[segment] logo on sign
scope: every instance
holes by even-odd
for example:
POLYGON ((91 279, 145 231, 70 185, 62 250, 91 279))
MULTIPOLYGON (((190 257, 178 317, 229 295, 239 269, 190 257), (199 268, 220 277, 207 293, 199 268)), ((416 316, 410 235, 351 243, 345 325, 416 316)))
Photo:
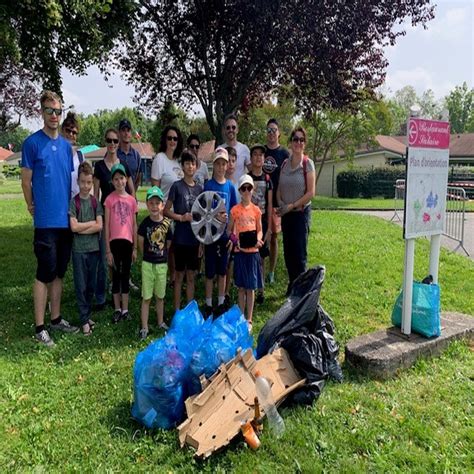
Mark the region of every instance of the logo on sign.
POLYGON ((409 131, 408 133, 409 145, 413 145, 417 142, 418 134, 418 126, 416 121, 411 120, 409 123, 409 131))

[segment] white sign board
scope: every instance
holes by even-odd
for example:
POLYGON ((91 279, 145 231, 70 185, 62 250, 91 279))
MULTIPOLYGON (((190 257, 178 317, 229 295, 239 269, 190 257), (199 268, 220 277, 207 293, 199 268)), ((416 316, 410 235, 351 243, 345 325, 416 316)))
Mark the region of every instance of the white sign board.
POLYGON ((404 233, 405 239, 441 234, 444 228, 449 162, 449 122, 435 121, 415 118, 411 118, 408 123, 408 148, 406 186, 404 233))

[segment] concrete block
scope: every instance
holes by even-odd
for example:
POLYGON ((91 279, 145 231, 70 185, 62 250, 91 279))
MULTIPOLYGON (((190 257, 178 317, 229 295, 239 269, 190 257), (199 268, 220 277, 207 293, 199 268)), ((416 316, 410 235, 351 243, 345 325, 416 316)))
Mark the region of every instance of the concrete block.
POLYGON ((402 334, 399 328, 393 327, 357 337, 350 340, 345 347, 345 360, 348 365, 372 377, 383 379, 393 376, 398 370, 410 367, 421 357, 429 357, 440 354, 447 346, 451 342, 458 339, 474 339, 474 317, 454 312, 443 312, 441 316, 441 337, 428 338, 413 333, 409 336, 402 334))

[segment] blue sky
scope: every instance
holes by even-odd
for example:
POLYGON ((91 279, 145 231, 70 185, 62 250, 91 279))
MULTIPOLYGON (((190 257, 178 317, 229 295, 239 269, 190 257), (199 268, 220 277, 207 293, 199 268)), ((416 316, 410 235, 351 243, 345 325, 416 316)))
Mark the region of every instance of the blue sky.
MULTIPOLYGON (((435 19, 428 24, 428 29, 406 25, 406 35, 400 38, 395 46, 387 48, 386 56, 389 61, 386 82, 381 91, 386 95, 391 95, 397 90, 407 85, 413 85, 419 94, 428 89, 432 89, 437 98, 442 98, 455 86, 467 82, 470 87, 474 87, 474 0, 438 0, 435 19)), ((77 111, 88 114, 100 109, 113 109, 125 106, 133 106, 134 89, 125 84, 118 74, 112 76, 107 84, 96 67, 91 67, 86 76, 79 77, 71 75, 68 71, 64 71, 63 76, 65 106, 74 105, 77 111)))

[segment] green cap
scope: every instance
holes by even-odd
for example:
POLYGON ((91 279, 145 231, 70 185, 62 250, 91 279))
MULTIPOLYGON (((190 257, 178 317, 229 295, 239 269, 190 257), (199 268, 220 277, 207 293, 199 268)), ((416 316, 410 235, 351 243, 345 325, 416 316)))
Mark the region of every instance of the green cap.
POLYGON ((116 164, 111 168, 111 177, 113 178, 115 174, 115 173, 120 172, 123 176, 127 176, 127 174, 124 166, 120 163, 116 164))
POLYGON ((146 199, 147 202, 150 198, 155 197, 159 198, 162 201, 164 201, 164 195, 161 189, 157 186, 153 186, 147 190, 146 199))

